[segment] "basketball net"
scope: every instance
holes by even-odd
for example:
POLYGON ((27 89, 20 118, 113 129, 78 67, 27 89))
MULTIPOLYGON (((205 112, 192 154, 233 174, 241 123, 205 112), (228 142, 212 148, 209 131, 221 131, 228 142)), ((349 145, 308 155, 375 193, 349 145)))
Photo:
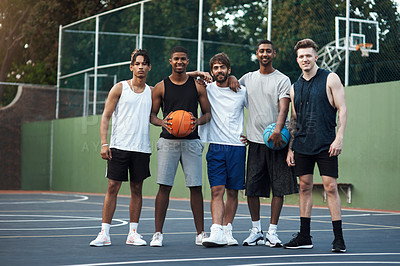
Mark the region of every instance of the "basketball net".
POLYGON ((363 57, 367 57, 369 56, 369 52, 373 45, 370 43, 359 43, 361 44, 357 44, 356 48, 357 52, 359 49, 361 52, 361 56, 363 57))

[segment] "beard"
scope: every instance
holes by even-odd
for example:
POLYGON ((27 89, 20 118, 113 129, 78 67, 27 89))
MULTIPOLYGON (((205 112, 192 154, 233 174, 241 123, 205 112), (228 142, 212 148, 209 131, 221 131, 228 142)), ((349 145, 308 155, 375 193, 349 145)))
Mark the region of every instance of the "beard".
POLYGON ((226 81, 228 77, 228 76, 227 72, 226 74, 219 74, 215 76, 215 81, 219 83, 222 83, 226 81))

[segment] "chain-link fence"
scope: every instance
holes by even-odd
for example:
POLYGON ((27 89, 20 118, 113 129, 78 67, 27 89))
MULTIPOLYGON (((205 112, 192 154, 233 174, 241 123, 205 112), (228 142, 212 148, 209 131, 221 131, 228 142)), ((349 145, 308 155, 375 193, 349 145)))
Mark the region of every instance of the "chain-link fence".
MULTIPOLYGON (((60 28, 61 42, 59 72, 59 93, 69 95, 70 101, 59 102, 58 113, 60 118, 75 115, 101 114, 108 91, 114 83, 132 77, 129 68, 131 52, 136 48, 141 47, 149 52, 152 68, 147 81, 148 85, 154 85, 172 72, 168 61, 170 48, 179 45, 186 47, 189 51, 190 64, 187 71, 195 70, 197 65, 198 39, 198 1, 173 1, 145 0, 120 9, 98 15, 60 28)), ((271 22, 272 26, 271 38, 279 53, 273 65, 295 81, 301 72, 297 65, 293 47, 298 40, 305 38, 313 38, 322 49, 331 43, 332 49, 330 56, 336 57, 334 70, 344 82, 345 72, 343 50, 336 47, 337 32, 335 17, 346 17, 346 1, 310 0, 278 0, 273 1, 271 22)), ((231 4, 224 7, 205 1, 205 9, 203 13, 203 37, 201 41, 201 66, 208 72, 208 61, 216 52, 226 52, 231 59, 232 73, 239 78, 247 72, 256 70, 259 66, 254 56, 257 41, 266 37, 268 0, 260 1, 224 1, 231 4)), ((400 80, 400 19, 392 0, 371 1, 367 0, 352 0, 351 5, 351 17, 359 19, 378 22, 379 53, 369 53, 368 57, 361 56, 361 51, 350 51, 349 62, 349 85, 364 84, 400 80)), ((353 26, 354 37, 363 38, 353 26)), ((322 53, 319 63, 322 64, 322 53)), ((364 38, 370 38, 368 33, 364 38)))

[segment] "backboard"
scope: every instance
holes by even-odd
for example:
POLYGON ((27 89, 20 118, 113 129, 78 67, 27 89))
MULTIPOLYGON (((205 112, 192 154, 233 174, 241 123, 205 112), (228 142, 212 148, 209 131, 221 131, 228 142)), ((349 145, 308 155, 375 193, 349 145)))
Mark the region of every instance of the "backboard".
MULTIPOLYGON (((379 25, 377 21, 374 21, 358 19, 350 18, 349 21, 350 26, 349 47, 349 51, 356 51, 359 44, 372 44, 372 47, 369 48, 369 52, 375 53, 379 53, 379 25)), ((336 45, 336 49, 345 49, 346 25, 346 17, 335 17, 335 23, 336 45)))

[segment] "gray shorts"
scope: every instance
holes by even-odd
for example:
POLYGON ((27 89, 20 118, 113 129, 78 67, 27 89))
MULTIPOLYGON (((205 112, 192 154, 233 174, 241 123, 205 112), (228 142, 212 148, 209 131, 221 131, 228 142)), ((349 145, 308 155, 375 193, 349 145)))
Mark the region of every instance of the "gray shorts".
POLYGON ((202 153, 205 145, 198 139, 170 139, 160 138, 157 143, 157 183, 162 185, 173 186, 176 173, 179 162, 181 162, 182 168, 185 176, 186 186, 191 187, 202 186, 202 153))

